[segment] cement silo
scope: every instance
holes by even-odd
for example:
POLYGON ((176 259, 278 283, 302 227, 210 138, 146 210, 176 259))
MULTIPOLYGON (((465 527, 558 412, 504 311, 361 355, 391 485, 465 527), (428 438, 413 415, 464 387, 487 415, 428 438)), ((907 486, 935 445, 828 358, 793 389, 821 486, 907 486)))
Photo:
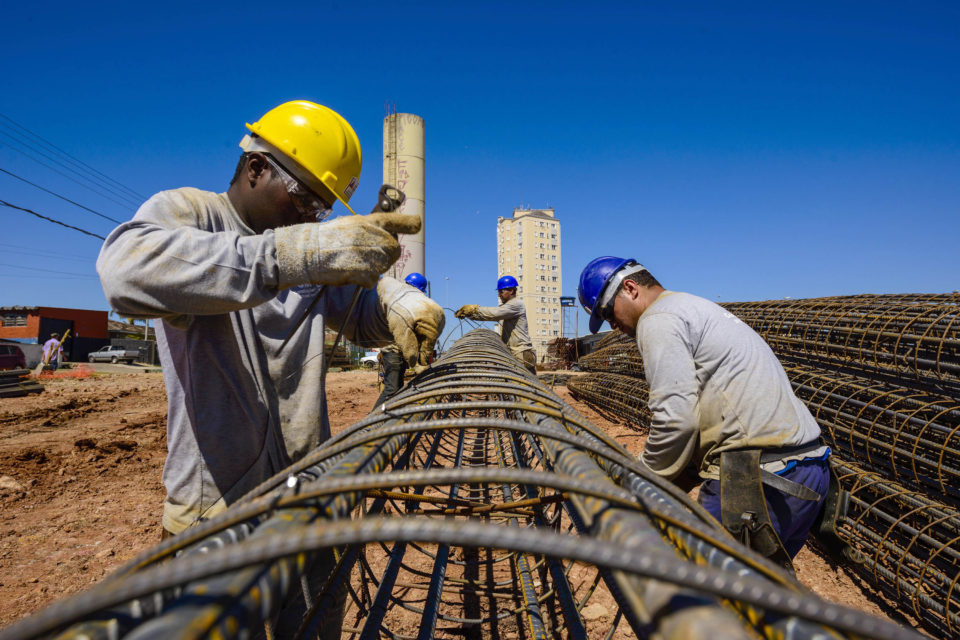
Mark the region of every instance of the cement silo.
POLYGON ((391 113, 384 119, 383 132, 383 182, 396 186, 405 193, 406 199, 400 210, 401 213, 420 216, 424 223, 417 235, 400 235, 401 256, 388 273, 400 279, 413 272, 418 272, 430 277, 425 268, 425 174, 424 170, 425 148, 425 122, 420 116, 406 113, 391 113))

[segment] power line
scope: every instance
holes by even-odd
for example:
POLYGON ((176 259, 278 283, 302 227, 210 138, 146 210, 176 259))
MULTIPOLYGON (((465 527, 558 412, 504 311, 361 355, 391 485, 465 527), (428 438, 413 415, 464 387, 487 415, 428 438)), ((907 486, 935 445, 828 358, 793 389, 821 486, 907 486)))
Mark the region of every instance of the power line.
POLYGON ((0 263, 0 266, 47 273, 67 275, 80 277, 93 278, 97 277, 95 275, 46 269, 35 267, 30 267, 5 263, 0 263))
MULTIPOLYGON (((113 179, 68 153, 54 144, 28 129, 4 114, 0 113, 0 118, 4 119, 18 128, 70 160, 73 164, 78 165, 90 171, 115 185, 140 201, 146 200, 146 197, 114 179, 113 179)), ((8 129, 10 125, 5 125, 8 129)))
MULTIPOLYGON (((51 155, 47 150, 36 145, 33 141, 16 131, 3 130, 4 123, 0 120, 0 134, 8 139, 7 144, 11 141, 26 148, 30 151, 38 154, 52 161, 68 171, 95 185, 98 189, 103 189, 115 196, 132 203, 136 203, 140 200, 117 188, 85 170, 80 170, 70 165, 76 163, 66 162, 55 154, 51 155)), ((20 151, 31 157, 26 152, 20 151)))
POLYGON ((65 260, 85 263, 89 264, 95 258, 70 255, 66 255, 54 252, 29 247, 0 243, 0 247, 3 247, 2 254, 13 254, 24 255, 49 259, 65 260))
MULTIPOLYGON (((50 165, 38 159, 28 152, 11 145, 7 140, 7 145, 13 150, 27 157, 37 163, 49 169, 75 183, 123 207, 135 208, 136 204, 129 201, 125 202, 117 199, 99 190, 90 184, 86 184, 50 165)), ((88 178, 81 176, 85 179, 88 178)))
POLYGON ((72 280, 88 278, 94 276, 66 276, 44 275, 29 275, 4 273, 0 272, 0 277, 4 277, 20 279, 45 279, 50 280, 54 279, 59 280, 72 280))
POLYGON ((77 227, 70 225, 58 220, 40 214, 32 210, 14 205, 4 200, 0 199, 0 205, 23 211, 45 220, 80 232, 87 235, 103 240, 107 239, 105 237, 77 227))
POLYGON ((32 182, 0 167, 0 171, 32 186, 52 195, 101 217, 119 224, 123 222, 121 221, 101 213, 54 192, 32 182))

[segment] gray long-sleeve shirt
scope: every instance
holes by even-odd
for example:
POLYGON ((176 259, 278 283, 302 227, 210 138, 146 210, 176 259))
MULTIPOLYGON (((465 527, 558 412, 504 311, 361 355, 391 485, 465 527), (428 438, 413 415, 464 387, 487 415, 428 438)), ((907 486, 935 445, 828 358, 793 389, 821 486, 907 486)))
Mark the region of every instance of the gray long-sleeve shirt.
POLYGON ((330 437, 321 373, 324 366, 324 331, 326 321, 359 344, 381 344, 392 339, 375 291, 363 290, 351 317, 346 317, 355 286, 328 287, 323 298, 280 354, 278 348, 321 287, 307 284, 282 290, 273 231, 255 234, 238 215, 226 195, 185 188, 156 194, 139 209, 134 218, 115 229, 106 240, 96 263, 108 302, 124 316, 161 318, 157 328, 158 346, 168 398, 168 454, 162 477, 167 491, 163 519, 164 528, 175 532, 214 514, 330 437))
POLYGON ((501 338, 515 356, 532 349, 532 344, 529 336, 525 305, 519 297, 515 297, 510 300, 495 307, 479 307, 476 313, 471 316, 474 320, 495 321, 501 321, 501 338))
POLYGON ((649 407, 652 413, 650 432, 641 460, 655 472, 668 478, 676 478, 689 464, 695 464, 702 479, 719 479, 719 456, 723 451, 747 448, 781 448, 809 443, 819 437, 820 429, 807 408, 795 395, 781 364, 765 341, 738 318, 712 302, 690 294, 666 291, 640 316, 636 335, 649 388, 649 407))

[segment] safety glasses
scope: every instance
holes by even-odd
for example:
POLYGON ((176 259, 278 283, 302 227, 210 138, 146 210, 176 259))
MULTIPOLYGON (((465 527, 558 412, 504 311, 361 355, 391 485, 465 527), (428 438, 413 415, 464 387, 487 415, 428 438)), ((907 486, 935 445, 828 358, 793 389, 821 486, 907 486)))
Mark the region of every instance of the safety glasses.
POLYGON ((613 320, 614 316, 614 305, 616 297, 616 293, 613 299, 607 304, 599 308, 598 312, 598 316, 603 320, 609 323, 613 320))
POLYGON ((314 216, 318 222, 327 218, 332 213, 332 205, 327 204, 307 187, 285 169, 274 159, 269 154, 263 154, 266 159, 283 183, 294 205, 300 214, 305 217, 314 216))

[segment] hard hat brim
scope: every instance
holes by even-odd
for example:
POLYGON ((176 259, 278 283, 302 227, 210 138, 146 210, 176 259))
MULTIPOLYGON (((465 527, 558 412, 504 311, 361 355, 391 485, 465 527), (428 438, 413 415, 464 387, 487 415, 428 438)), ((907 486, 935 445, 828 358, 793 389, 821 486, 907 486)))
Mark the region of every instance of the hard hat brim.
POLYGON ((599 307, 595 307, 590 316, 589 323, 589 329, 592 334, 596 334, 600 329, 605 321, 599 315, 599 307))

